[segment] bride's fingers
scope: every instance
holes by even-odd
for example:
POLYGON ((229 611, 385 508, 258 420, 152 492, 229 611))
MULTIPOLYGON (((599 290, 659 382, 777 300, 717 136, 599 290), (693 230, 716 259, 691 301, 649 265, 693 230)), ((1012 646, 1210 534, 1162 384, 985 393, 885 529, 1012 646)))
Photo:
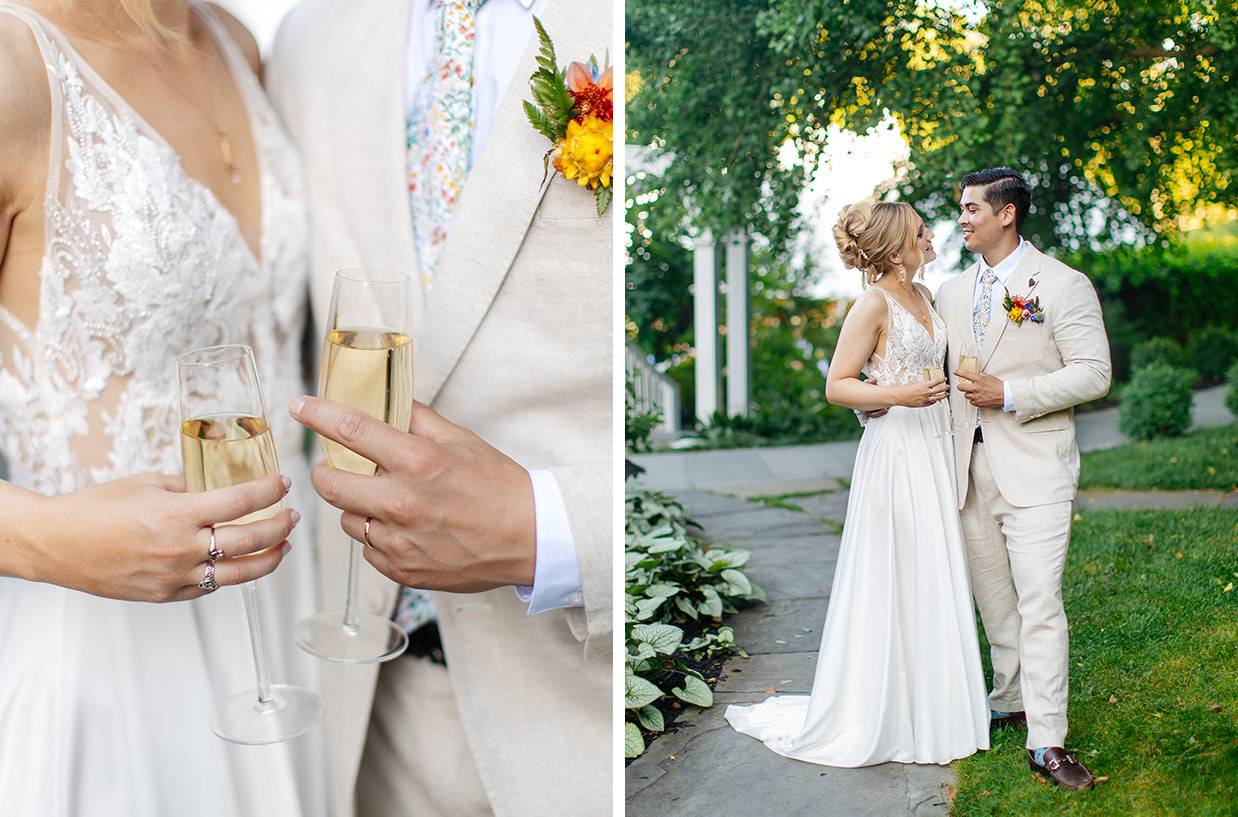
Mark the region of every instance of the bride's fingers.
POLYGON ((285 541, 278 545, 259 552, 243 556, 221 558, 212 563, 204 561, 195 566, 187 578, 187 583, 179 595, 183 598, 195 598, 211 592, 215 589, 242 584, 265 576, 274 571, 291 548, 289 542, 285 541), (213 582, 214 588, 203 586, 208 576, 213 582))
POLYGON ((205 491, 192 495, 199 524, 205 527, 222 522, 233 521, 254 512, 268 508, 280 501, 290 489, 291 482, 286 476, 273 475, 228 487, 205 491))
MULTIPOLYGON (((265 550, 287 538, 301 518, 300 513, 292 509, 284 509, 273 516, 241 525, 223 524, 213 526, 214 546, 228 556, 241 556, 265 550)), ((210 539, 212 529, 208 526, 204 531, 206 539, 210 539)), ((209 543, 202 553, 209 553, 210 547, 209 543)))

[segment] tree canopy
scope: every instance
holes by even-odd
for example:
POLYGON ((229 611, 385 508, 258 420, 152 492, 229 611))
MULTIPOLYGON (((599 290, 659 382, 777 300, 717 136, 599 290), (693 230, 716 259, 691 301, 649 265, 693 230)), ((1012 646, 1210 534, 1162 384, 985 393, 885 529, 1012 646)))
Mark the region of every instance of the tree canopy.
POLYGON ((769 238, 777 251, 793 235, 799 191, 821 157, 831 123, 863 132, 892 114, 910 144, 910 157, 897 192, 932 219, 953 215, 960 176, 980 167, 1007 165, 1026 171, 1034 186, 1034 210, 1025 231, 1043 245, 1104 246, 1124 237, 1168 235, 1194 223, 1205 209, 1237 204, 1238 96, 1229 90, 1238 60, 1238 8, 1233 0, 1002 0, 969 10, 958 3, 926 0, 627 0, 628 139, 675 157, 660 180, 669 194, 682 199, 696 225, 723 231, 742 225, 769 238))

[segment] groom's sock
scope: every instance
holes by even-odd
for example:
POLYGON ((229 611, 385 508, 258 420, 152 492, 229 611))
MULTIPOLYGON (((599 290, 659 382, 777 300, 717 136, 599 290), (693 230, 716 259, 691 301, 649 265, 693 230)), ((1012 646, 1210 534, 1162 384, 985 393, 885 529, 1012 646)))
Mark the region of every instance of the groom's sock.
POLYGON ((991 718, 995 719, 999 718, 1008 717, 1014 713, 1006 712, 1000 712, 995 710, 991 710, 991 718))
POLYGON ((1044 757, 1049 747, 1034 749, 1032 753, 1034 759, 1037 764, 1043 766, 1044 764, 1044 757))

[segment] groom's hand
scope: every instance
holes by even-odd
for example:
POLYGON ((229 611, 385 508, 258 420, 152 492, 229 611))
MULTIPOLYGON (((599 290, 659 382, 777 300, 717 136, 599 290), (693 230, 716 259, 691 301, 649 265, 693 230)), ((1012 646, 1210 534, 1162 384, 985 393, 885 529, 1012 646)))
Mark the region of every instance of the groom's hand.
POLYGON ((974 372, 955 369, 953 373, 957 379, 957 387, 971 404, 977 407, 991 407, 1002 408, 1004 404, 1004 381, 982 372, 974 372))
POLYGON ((404 585, 433 590, 478 592, 505 585, 532 586, 536 551, 533 491, 527 470, 465 428, 452 424, 428 407, 415 402, 408 432, 398 430, 364 413, 338 403, 309 396, 294 398, 289 408, 293 417, 309 428, 378 464, 377 475, 358 475, 319 463, 312 472, 313 485, 322 498, 342 511, 341 526, 355 541, 369 544, 363 550, 366 559, 383 574, 404 585))

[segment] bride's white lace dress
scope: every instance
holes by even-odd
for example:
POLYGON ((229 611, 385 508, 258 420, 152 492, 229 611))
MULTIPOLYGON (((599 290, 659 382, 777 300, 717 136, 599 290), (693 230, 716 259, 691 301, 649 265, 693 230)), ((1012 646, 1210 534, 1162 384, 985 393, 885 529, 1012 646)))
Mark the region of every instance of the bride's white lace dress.
MULTIPOLYGON (((868 420, 857 452, 849 502, 811 696, 777 695, 753 706, 729 706, 725 716, 736 730, 760 739, 775 752, 792 758, 830 766, 855 767, 887 762, 944 763, 988 748, 989 718, 965 553, 958 516, 950 438, 936 436, 945 426, 945 403, 922 409, 894 407, 884 416, 868 420)), ((933 312, 934 338, 888 294, 878 289, 886 297, 890 318, 885 359, 874 355, 863 372, 880 386, 922 380, 924 368, 943 366, 946 332, 943 321, 933 312)))
MULTIPOLYGON (((0 445, 12 482, 50 496, 139 472, 181 473, 175 358, 189 348, 232 342, 250 344, 255 352, 284 472, 293 478, 292 507, 307 508, 308 475, 298 426, 286 414, 287 400, 300 391, 299 342, 306 314, 307 228, 299 163, 243 58, 209 10, 195 5, 220 44, 245 102, 258 157, 262 208, 261 250, 256 257, 230 214, 206 187, 187 175, 171 147, 91 69, 56 28, 26 7, 0 2, 0 14, 12 14, 30 26, 46 63, 53 113, 38 321, 31 327, 0 306, 0 445)), ((256 685, 241 595, 230 587, 195 601, 157 605, 110 600, 41 583, 0 578, 0 813, 43 817, 294 816, 325 814, 320 729, 289 743, 250 748, 229 744, 210 732, 210 714, 222 699, 256 685)), ((294 549, 276 572, 258 583, 264 629, 276 680, 319 689, 317 664, 292 645, 291 624, 316 608, 309 537, 294 534, 294 549)))

